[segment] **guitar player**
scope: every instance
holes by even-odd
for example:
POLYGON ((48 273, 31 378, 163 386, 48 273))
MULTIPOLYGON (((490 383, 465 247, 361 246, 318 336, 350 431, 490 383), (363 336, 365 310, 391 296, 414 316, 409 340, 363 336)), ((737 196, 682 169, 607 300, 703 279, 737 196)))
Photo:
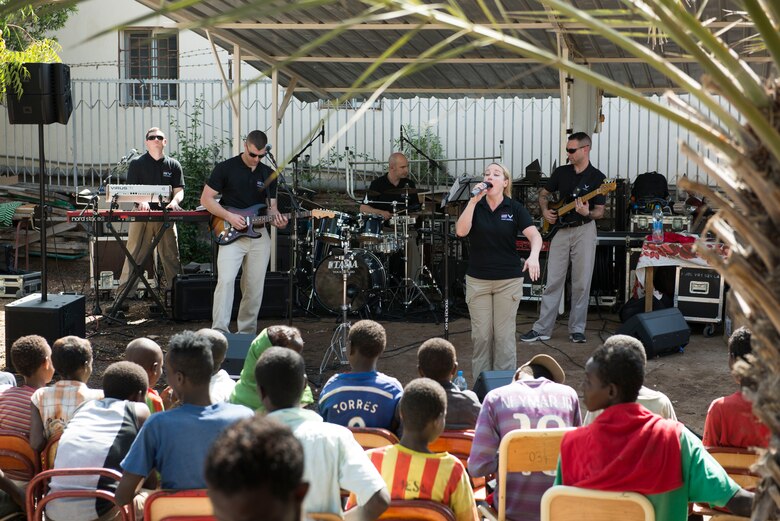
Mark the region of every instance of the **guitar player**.
POLYGON ((600 187, 606 176, 592 165, 589 157, 592 141, 586 133, 578 132, 569 136, 566 147, 569 164, 556 168, 539 194, 539 202, 543 218, 552 225, 558 220, 558 213, 548 207, 548 196, 557 190, 561 198, 570 197, 575 198, 575 211, 566 215, 565 227, 561 228, 552 239, 548 254, 547 281, 542 299, 539 319, 535 322, 531 330, 520 337, 525 342, 550 339, 556 320, 570 261, 572 266, 571 285, 571 302, 568 326, 570 340, 575 343, 584 343, 588 340, 585 335, 591 283, 597 244, 597 233, 595 221, 603 217, 606 201, 605 195, 597 195, 585 203, 580 197, 600 187))
MULTIPOLYGON (((229 211, 226 207, 244 209, 257 205, 267 205, 266 214, 275 218, 270 223, 280 228, 287 226, 288 219, 278 212, 276 198, 277 186, 276 177, 271 168, 260 162, 267 153, 267 135, 259 129, 247 134, 242 153, 216 165, 203 190, 200 202, 210 213, 228 222, 238 231, 247 227, 245 217, 229 211), (222 197, 217 201, 219 193, 222 197)), ((270 260, 271 246, 270 231, 260 228, 260 237, 243 236, 227 244, 219 246, 217 261, 217 283, 214 294, 212 313, 212 328, 228 333, 234 294, 234 282, 240 268, 243 268, 241 283, 242 295, 237 321, 237 333, 257 335, 258 313, 262 302, 265 277, 270 260)))

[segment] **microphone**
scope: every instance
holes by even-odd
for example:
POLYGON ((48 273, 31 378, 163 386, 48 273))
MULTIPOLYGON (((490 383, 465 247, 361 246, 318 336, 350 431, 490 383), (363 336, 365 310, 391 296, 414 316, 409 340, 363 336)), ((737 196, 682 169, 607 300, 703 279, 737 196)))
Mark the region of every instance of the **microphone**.
POLYGON ((321 137, 321 143, 324 144, 325 142, 325 128, 324 123, 323 123, 320 135, 321 137))
POLYGON ((487 190, 493 187, 492 183, 488 182, 484 182, 485 188, 483 189, 476 187, 471 191, 471 197, 474 197, 480 194, 483 190, 487 190))
POLYGON ((271 152, 272 146, 269 142, 265 147, 266 154, 265 154, 271 162, 275 169, 277 166, 275 158, 271 152))

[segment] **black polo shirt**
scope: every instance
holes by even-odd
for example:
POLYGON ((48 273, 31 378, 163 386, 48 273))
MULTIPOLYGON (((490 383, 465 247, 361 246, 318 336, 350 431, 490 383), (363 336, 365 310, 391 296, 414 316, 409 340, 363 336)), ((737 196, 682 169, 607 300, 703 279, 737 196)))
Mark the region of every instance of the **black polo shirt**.
POLYGON ((276 178, 272 178, 273 170, 265 164, 259 163, 253 172, 243 161, 240 154, 216 165, 206 184, 213 189, 221 194, 220 204, 224 207, 232 207, 238 209, 244 209, 260 203, 267 204, 267 198, 275 199, 277 190, 276 178))
MULTIPOLYGON (((379 193, 379 195, 369 195, 369 205, 377 209, 392 212, 393 208, 392 202, 396 200, 396 213, 405 209, 404 198, 404 194, 389 194, 386 192, 401 189, 406 187, 415 188, 415 184, 410 178, 404 178, 400 179, 398 186, 393 185, 389 180, 387 173, 371 182, 369 189, 379 193)), ((409 194, 410 208, 414 210, 419 207, 419 200, 416 194, 409 194)))
MULTIPOLYGON (((558 191, 561 199, 567 201, 587 194, 598 188, 603 182, 606 176, 589 162, 588 166, 578 175, 571 164, 558 167, 549 178, 544 188, 549 192, 558 191)), ((590 222, 590 218, 582 216, 573 210, 563 216, 562 221, 569 225, 579 225, 590 222)), ((606 195, 600 194, 588 200, 589 209, 593 210, 596 205, 606 205, 606 195)))
MULTIPOLYGON (((131 162, 128 167, 127 180, 127 184, 156 185, 169 185, 173 188, 184 187, 184 179, 180 163, 174 158, 167 156, 163 156, 160 160, 156 160, 147 152, 131 162)), ((150 203, 150 208, 154 210, 159 210, 161 206, 157 203, 150 203)))
POLYGON ((492 212, 485 197, 477 203, 474 209, 471 229, 468 235, 469 241, 469 262, 467 274, 475 278, 487 280, 497 280, 522 277, 523 259, 516 247, 517 236, 526 228, 533 225, 533 221, 528 211, 520 202, 505 196, 502 203, 492 212))

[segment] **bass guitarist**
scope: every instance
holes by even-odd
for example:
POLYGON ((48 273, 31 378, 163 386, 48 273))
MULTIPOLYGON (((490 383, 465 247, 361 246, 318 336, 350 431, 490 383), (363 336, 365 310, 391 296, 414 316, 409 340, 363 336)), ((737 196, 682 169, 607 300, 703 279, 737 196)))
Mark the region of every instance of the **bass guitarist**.
MULTIPOLYGON (((274 216, 271 224, 280 228, 287 226, 288 219, 280 214, 277 208, 276 195, 277 187, 276 178, 271 168, 260 162, 267 153, 267 135, 259 130, 254 130, 246 137, 243 153, 216 165, 203 190, 200 202, 210 213, 230 223, 233 228, 241 231, 247 227, 246 217, 230 211, 225 207, 244 209, 257 205, 267 205, 267 215, 274 216), (217 195, 221 193, 221 199, 217 202, 217 195)), ((258 237, 243 236, 227 244, 219 246, 217 265, 218 278, 213 299, 212 328, 228 333, 234 295, 234 282, 240 268, 243 268, 241 283, 242 295, 237 321, 237 333, 256 335, 258 315, 262 302, 265 276, 269 264, 271 249, 270 231, 261 229, 258 237)))
POLYGON ((584 343, 588 340, 585 335, 591 283, 597 243, 597 233, 595 221, 603 217, 606 201, 605 195, 598 195, 585 202, 580 197, 601 186, 606 176, 590 163, 591 138, 585 133, 579 131, 569 136, 566 148, 569 164, 557 168, 539 193, 539 201, 543 218, 552 225, 558 220, 557 212, 549 208, 548 195, 557 190, 561 198, 572 197, 575 201, 575 211, 566 215, 565 226, 554 235, 549 248, 547 281, 542 298, 540 316, 530 331, 521 336, 521 341, 528 342, 550 339, 554 327, 570 261, 572 266, 571 285, 571 302, 568 326, 570 340, 575 343, 584 343))

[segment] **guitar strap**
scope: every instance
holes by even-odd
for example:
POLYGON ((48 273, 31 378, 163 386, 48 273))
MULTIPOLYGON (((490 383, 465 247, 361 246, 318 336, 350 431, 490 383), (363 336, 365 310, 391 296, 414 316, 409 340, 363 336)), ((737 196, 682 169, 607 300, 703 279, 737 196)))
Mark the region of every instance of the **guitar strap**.
MULTIPOLYGON (((581 224, 579 223, 585 224, 590 221, 590 218, 580 216, 576 211, 572 210, 561 219, 561 225, 564 227, 568 227, 581 224)), ((589 176, 588 175, 589 168, 587 168, 580 176, 579 182, 570 195, 573 199, 573 200, 582 195, 586 195, 580 193, 584 183, 589 176)))

